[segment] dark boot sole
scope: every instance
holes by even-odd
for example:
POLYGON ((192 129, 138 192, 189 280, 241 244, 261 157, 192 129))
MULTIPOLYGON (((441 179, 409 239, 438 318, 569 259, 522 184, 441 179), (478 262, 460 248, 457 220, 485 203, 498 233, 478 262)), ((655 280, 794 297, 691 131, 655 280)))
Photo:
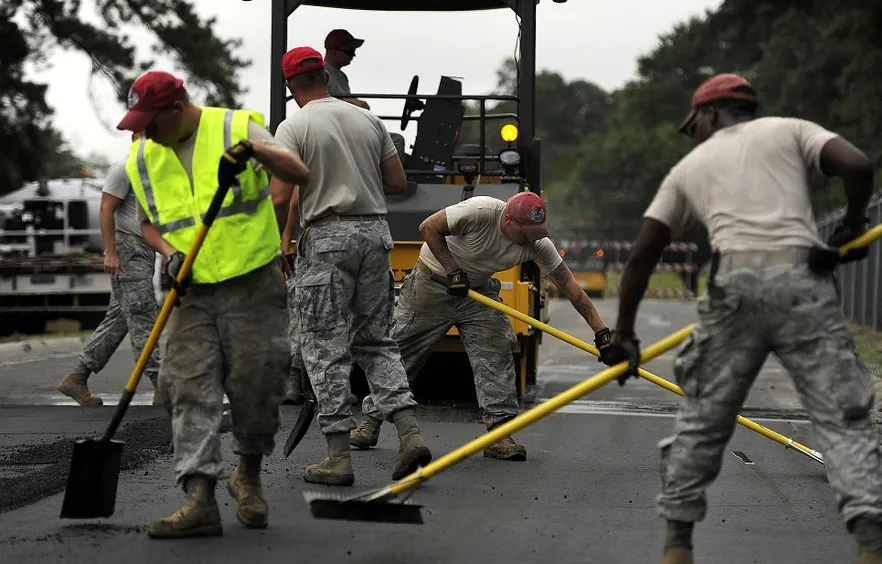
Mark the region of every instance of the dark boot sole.
POLYGON ((334 477, 328 476, 311 476, 308 474, 303 474, 303 480, 309 483, 337 486, 348 486, 354 484, 354 475, 347 475, 334 477))
POLYGON ((186 531, 178 531, 160 532, 152 531, 148 529, 147 534, 149 538, 164 539, 177 539, 194 537, 213 536, 222 536, 223 530, 221 525, 215 525, 211 526, 201 527, 195 529, 191 529, 186 531))
POLYGON ((526 458, 526 453, 517 453, 506 456, 501 456, 489 454, 486 450, 483 452, 484 457, 489 458, 501 460, 516 461, 525 461, 527 457, 526 458))
POLYGON ((376 446, 378 441, 374 441, 366 444, 361 442, 355 441, 350 440, 350 446, 358 450, 370 450, 371 448, 376 446))
POLYGON ((399 480, 416 471, 418 467, 425 466, 432 460, 432 455, 430 449, 427 447, 419 447, 410 452, 402 469, 398 469, 393 472, 392 478, 395 480, 399 480))

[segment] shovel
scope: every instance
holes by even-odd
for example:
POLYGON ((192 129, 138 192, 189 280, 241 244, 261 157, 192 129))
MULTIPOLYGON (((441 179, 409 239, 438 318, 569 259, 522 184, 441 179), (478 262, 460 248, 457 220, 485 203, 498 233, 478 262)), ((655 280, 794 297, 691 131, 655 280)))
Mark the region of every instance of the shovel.
MULTIPOLYGON (((60 518, 86 519, 112 516, 114 512, 123 447, 124 442, 112 439, 133 397, 143 371, 172 310, 177 302, 178 295, 174 287, 169 291, 142 352, 129 378, 110 424, 100 439, 80 439, 74 445, 69 476, 61 511, 60 518)), ((180 270, 177 279, 178 286, 190 273, 194 262, 210 227, 217 215, 231 185, 227 184, 218 188, 207 211, 202 218, 202 224, 180 270)), ((233 160, 226 152, 223 157, 233 160)))
MULTIPOLYGON (((529 425, 624 374, 628 369, 628 361, 623 361, 574 386, 423 467, 393 484, 355 496, 343 497, 321 492, 303 492, 314 518, 413 524, 422 524, 421 505, 390 501, 393 497, 412 489, 442 471, 449 468, 509 435, 529 425)), ((641 363, 646 362, 674 348, 688 337, 695 325, 689 325, 641 351, 641 363)))

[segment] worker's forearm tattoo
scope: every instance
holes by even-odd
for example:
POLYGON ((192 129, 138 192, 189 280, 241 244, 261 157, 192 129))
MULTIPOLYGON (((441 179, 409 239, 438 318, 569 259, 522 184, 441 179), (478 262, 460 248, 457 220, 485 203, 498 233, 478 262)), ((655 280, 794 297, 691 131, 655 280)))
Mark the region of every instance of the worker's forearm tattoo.
POLYGON ((570 300, 576 310, 586 321, 595 333, 606 326, 587 294, 578 285, 568 267, 563 262, 560 266, 550 273, 550 277, 555 284, 570 300))

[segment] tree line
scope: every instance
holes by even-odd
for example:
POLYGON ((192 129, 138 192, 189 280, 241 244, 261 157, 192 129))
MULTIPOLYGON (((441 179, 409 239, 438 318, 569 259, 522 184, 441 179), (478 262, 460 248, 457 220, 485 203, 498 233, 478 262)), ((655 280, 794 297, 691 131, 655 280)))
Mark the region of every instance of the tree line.
MULTIPOLYGON (((832 3, 816 0, 725 0, 720 7, 678 24, 661 36, 655 49, 639 58, 636 75, 618 90, 608 92, 587 80, 567 81, 554 71, 544 70, 537 76, 537 136, 542 138, 544 186, 549 202, 549 220, 556 229, 584 226, 585 234, 603 235, 597 238, 634 240, 644 211, 670 167, 693 147, 693 142, 675 130, 688 111, 693 91, 703 80, 719 72, 736 72, 746 77, 760 92, 761 114, 807 118, 848 137, 877 163, 882 155, 882 30, 882 4, 847 1, 832 3)), ((846 202, 840 182, 819 178, 812 192, 816 218, 846 202)), ((514 93, 516 73, 513 60, 508 60, 500 67, 497 93, 514 93)), ((708 253, 705 229, 694 228, 682 238, 701 245, 700 262, 705 262, 708 253)), ((487 125, 488 139, 498 138, 499 124, 487 125)), ((511 104, 498 104, 497 109, 510 111, 511 104)), ((474 127, 466 133, 475 136, 474 127)))

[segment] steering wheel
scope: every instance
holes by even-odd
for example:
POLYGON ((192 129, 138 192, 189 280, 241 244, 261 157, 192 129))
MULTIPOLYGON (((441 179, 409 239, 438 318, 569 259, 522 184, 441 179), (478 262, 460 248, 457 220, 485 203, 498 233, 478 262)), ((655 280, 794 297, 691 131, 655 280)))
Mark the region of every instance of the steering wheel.
POLYGON ((414 75, 410 84, 402 115, 400 127, 402 131, 404 131, 411 118, 412 113, 417 110, 423 110, 425 107, 425 103, 415 96, 419 81, 418 75, 414 75))

